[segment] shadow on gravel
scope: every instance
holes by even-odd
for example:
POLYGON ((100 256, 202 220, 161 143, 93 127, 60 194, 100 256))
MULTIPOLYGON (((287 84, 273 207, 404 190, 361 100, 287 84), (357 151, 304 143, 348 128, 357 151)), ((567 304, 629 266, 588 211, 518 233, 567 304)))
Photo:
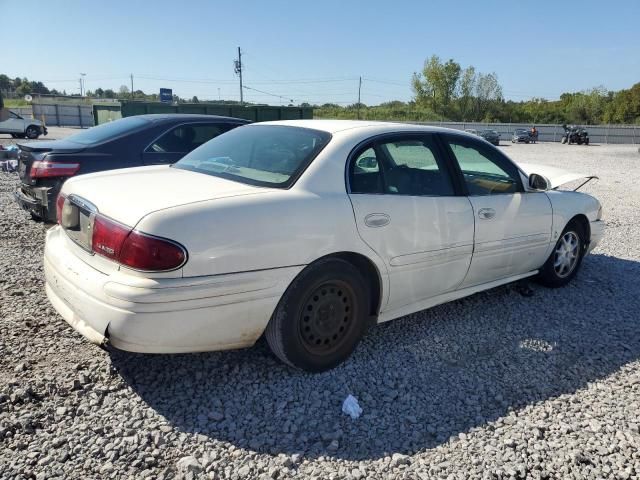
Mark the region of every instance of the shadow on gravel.
POLYGON ((310 375, 285 367, 272 358, 264 341, 245 351, 187 355, 134 355, 113 351, 112 362, 135 392, 179 431, 204 434, 212 439, 266 453, 300 453, 311 458, 326 455, 353 460, 378 458, 397 452, 407 454, 435 447, 452 437, 507 415, 509 411, 564 394, 569 394, 611 374, 640 356, 640 331, 638 327, 640 263, 597 254, 587 257, 580 274, 569 287, 552 290, 533 285, 535 296, 524 298, 512 287, 503 287, 372 328, 348 363, 325 374, 310 375), (364 415, 355 421, 341 413, 342 402, 349 393, 358 397, 364 415))

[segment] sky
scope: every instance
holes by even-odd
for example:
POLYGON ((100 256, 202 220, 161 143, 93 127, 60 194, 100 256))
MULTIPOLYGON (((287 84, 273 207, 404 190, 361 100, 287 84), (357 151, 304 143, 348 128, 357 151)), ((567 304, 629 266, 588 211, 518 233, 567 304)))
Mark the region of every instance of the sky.
POLYGON ((43 81, 48 87, 78 94, 80 73, 85 73, 85 89, 130 87, 132 73, 135 88, 156 94, 162 86, 185 98, 239 100, 239 84, 234 68, 238 45, 242 50, 245 101, 274 104, 331 102, 346 105, 357 101, 359 80, 362 76, 362 102, 372 105, 391 100, 411 100, 410 78, 432 54, 459 62, 463 68, 472 64, 480 73, 496 72, 506 99, 525 100, 534 97, 557 99, 561 93, 603 86, 611 91, 627 88, 640 81, 640 0, 563 2, 479 1, 331 0, 205 1, 185 0, 123 1, 117 0, 94 2, 64 0, 31 2, 29 10, 14 0, 0 0, 0 73, 43 81))

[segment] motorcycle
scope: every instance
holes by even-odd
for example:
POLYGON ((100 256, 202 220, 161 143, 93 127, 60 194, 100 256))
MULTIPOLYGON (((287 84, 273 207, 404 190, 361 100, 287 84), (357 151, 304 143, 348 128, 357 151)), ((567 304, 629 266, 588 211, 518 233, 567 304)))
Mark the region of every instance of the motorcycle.
POLYGON ((574 143, 580 145, 584 144, 585 145, 589 145, 589 138, 587 130, 581 127, 573 125, 563 125, 564 133, 561 139, 561 144, 570 144, 574 143))

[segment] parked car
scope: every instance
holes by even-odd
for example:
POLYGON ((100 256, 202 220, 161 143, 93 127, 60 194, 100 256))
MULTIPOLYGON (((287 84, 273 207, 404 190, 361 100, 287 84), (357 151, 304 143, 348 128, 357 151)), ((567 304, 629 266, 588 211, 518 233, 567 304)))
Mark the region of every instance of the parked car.
POLYGON ((248 122, 242 119, 204 115, 174 114, 130 116, 88 129, 61 140, 21 144, 18 167, 21 184, 14 197, 20 206, 31 213, 34 218, 55 222, 55 201, 64 182, 72 176, 122 168, 174 163, 191 151, 218 135, 248 122))
POLYGON ((478 133, 478 135, 486 140, 490 143, 496 146, 499 146, 500 140, 500 135, 496 130, 492 130, 486 129, 488 130, 483 130, 478 133))
POLYGON ((500 135, 497 131, 488 129, 482 130, 473 129, 465 129, 465 132, 478 136, 497 146, 499 145, 500 135))
POLYGON ((551 287, 565 286, 577 273, 584 256, 599 243, 604 230, 599 201, 584 193, 554 190, 558 183, 583 177, 550 167, 520 166, 481 139, 458 131, 426 126, 346 121, 299 120, 258 123, 235 129, 208 142, 173 165, 161 165, 80 176, 65 182, 57 202, 59 224, 47 232, 44 260, 47 294, 53 306, 65 320, 92 342, 134 352, 192 352, 249 347, 264 333, 273 353, 285 363, 310 371, 324 371, 347 359, 369 326, 530 276, 551 287))
POLYGON ((511 139, 512 143, 524 143, 528 144, 531 142, 530 131, 525 129, 516 129, 513 134, 511 139))
POLYGON ((40 136, 49 134, 45 126, 40 120, 29 118, 26 119, 12 111, 5 111, 5 114, 0 116, 0 134, 9 134, 14 138, 23 138, 36 139, 40 136))

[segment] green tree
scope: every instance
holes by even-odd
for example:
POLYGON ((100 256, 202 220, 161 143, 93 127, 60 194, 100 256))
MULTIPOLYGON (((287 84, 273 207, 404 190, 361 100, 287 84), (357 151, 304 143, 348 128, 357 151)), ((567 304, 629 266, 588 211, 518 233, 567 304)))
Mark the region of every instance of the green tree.
POLYGON ((429 106, 439 113, 443 115, 447 114, 452 100, 454 98, 458 81, 460 77, 461 69, 460 65, 451 58, 444 64, 437 55, 432 55, 424 64, 423 69, 421 73, 414 73, 412 80, 412 86, 413 90, 416 95, 416 102, 429 106))
POLYGON ((12 82, 10 78, 6 75, 4 74, 0 74, 0 90, 3 91, 7 91, 11 90, 12 82))
POLYGON ((476 107, 476 119, 487 122, 494 121, 496 112, 491 109, 494 103, 502 101, 502 90, 495 73, 486 74, 478 73, 475 87, 476 107))
POLYGON ((473 66, 469 66, 462 71, 459 82, 459 99, 458 101, 460 114, 463 121, 469 119, 473 113, 474 101, 475 101, 474 97, 477 79, 475 69, 473 66))

